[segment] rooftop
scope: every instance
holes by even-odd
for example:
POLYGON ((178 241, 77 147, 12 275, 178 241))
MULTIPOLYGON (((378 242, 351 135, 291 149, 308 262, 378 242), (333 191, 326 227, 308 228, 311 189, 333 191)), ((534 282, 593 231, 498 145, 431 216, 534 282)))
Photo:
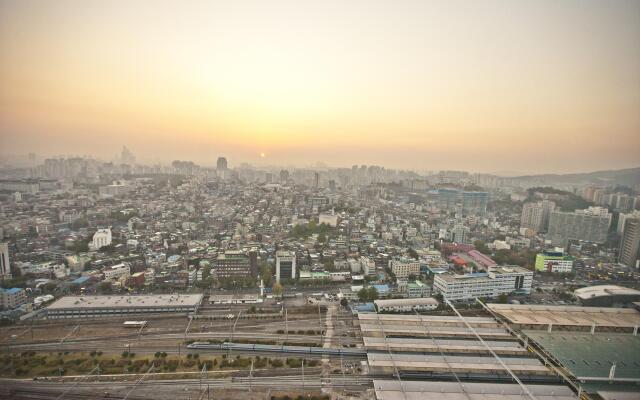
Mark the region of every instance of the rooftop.
POLYGON ((619 286, 615 285, 596 285, 598 286, 593 286, 581 288, 574 291, 574 295, 579 298, 584 300, 596 297, 607 296, 626 296, 631 295, 640 296, 640 291, 633 289, 619 286))
MULTIPOLYGON (((616 363, 615 378, 635 379, 640 383, 640 337, 629 334, 596 333, 559 331, 550 333, 546 331, 532 330, 527 330, 523 332, 532 340, 538 343, 577 378, 608 378, 612 364, 616 363)), ((640 392, 640 386, 636 389, 640 392)))
POLYGON ((594 307, 537 305, 499 304, 488 304, 488 307, 493 311, 501 315, 514 324, 531 325, 543 325, 590 326, 594 324, 597 326, 612 327, 633 327, 640 324, 640 312, 634 309, 626 308, 616 308, 594 307))
POLYGON ((121 308, 144 307, 181 306, 196 306, 202 301, 202 294, 174 294, 172 295, 151 295, 121 296, 67 296, 63 297, 52 304, 47 308, 48 310, 71 309, 87 309, 116 307, 121 308))
MULTIPOLYGON (((401 383, 396 380, 384 380, 374 379, 374 387, 377 400, 412 400, 433 399, 460 400, 486 400, 490 399, 521 400, 530 399, 518 384, 505 384, 465 382, 463 386, 455 382, 404 381, 401 383)), ((575 400, 575 395, 567 386, 545 385, 528 385, 527 387, 538 400, 575 400)))
POLYGON ((374 303, 379 307, 402 306, 425 305, 437 305, 439 304, 437 300, 428 296, 427 298, 419 298, 397 299, 379 300, 375 300, 374 303))

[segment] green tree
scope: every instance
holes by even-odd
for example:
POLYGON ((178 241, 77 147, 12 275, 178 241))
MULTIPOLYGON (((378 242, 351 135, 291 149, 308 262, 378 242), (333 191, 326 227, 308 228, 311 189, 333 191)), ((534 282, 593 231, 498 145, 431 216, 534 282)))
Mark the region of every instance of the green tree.
POLYGON ((284 288, 283 287, 281 284, 276 282, 272 287, 272 292, 274 295, 279 297, 282 296, 284 288))

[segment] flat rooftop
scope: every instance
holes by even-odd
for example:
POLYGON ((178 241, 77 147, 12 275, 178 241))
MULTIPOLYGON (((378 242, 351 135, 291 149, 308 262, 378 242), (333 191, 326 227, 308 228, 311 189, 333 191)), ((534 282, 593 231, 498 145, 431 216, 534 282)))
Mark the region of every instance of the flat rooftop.
POLYGON ((593 286, 581 288, 574 291, 575 296, 581 299, 586 300, 597 297, 608 296, 640 296, 640 291, 630 288, 623 287, 615 285, 596 285, 598 286, 593 286))
MULTIPOLYGON (((445 353, 489 353, 486 348, 479 340, 451 339, 413 338, 392 338, 370 337, 363 337, 364 347, 368 350, 388 350, 396 352, 437 352, 441 351, 445 353)), ((499 354, 527 354, 527 350, 514 341, 497 341, 485 340, 484 342, 495 352, 499 354)))
POLYGON ((487 306, 493 311, 501 315, 513 324, 528 325, 543 325, 590 326, 594 324, 597 326, 612 327, 625 327, 629 328, 640 324, 640 312, 634 309, 626 308, 616 308, 568 306, 528 305, 506 304, 488 304, 487 306))
POLYGON ((608 378, 612 364, 616 363, 615 377, 621 378, 636 379, 640 382, 640 337, 629 334, 595 333, 558 331, 549 333, 545 331, 533 330, 524 330, 524 334, 536 342, 552 355, 577 378, 585 377, 608 378))
MULTIPOLYGON (((431 399, 444 400, 488 400, 492 399, 505 400, 527 400, 531 399, 523 391, 519 384, 474 383, 466 382, 462 386, 456 382, 403 381, 401 385, 397 380, 387 380, 373 379, 377 400, 427 400, 431 399)), ((527 389, 539 400, 576 400, 575 394, 566 386, 547 385, 527 385, 527 389)))
MULTIPOLYGON (((497 371, 508 373, 502 366, 494 356, 462 356, 410 354, 403 354, 383 352, 368 352, 367 357, 370 368, 391 368, 406 371, 441 371, 472 372, 488 373, 493 374, 497 371)), ((547 375, 552 372, 546 367, 536 358, 521 358, 509 357, 500 359, 515 373, 542 375, 547 375)))
POLYGON ((150 295, 120 296, 107 295, 97 296, 65 296, 56 301, 47 308, 47 310, 88 309, 109 308, 120 308, 169 307, 182 306, 180 307, 196 306, 202 301, 202 294, 176 294, 168 295, 150 295))
MULTIPOLYGON (((414 326, 400 325, 387 325, 383 326, 376 324, 361 324, 360 329, 362 333, 363 337, 370 336, 377 336, 379 337, 393 335, 391 336, 439 337, 454 337, 458 336, 463 337, 475 337, 472 331, 466 327, 450 326, 431 326, 427 329, 419 325, 414 326)), ((504 329, 499 328, 473 328, 481 337, 485 338, 516 339, 504 329)))
MULTIPOLYGON (((425 324, 429 326, 442 325, 447 325, 451 324, 455 325, 460 324, 464 326, 464 322, 457 316, 430 316, 384 314, 368 313, 358 314, 358 318, 361 323, 377 323, 378 320, 382 323, 391 323, 393 324, 400 323, 416 325, 425 324)), ((499 326, 494 318, 486 317, 465 317, 464 319, 472 326, 499 326)))

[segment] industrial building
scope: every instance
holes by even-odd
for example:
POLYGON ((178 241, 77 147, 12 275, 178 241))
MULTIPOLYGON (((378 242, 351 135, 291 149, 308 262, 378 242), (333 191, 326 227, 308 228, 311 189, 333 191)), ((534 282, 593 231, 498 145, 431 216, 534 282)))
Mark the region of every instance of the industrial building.
MULTIPOLYGON (((503 384, 467 382, 463 384, 456 382, 422 381, 406 381, 374 379, 374 387, 377 400, 470 400, 487 400, 491 399, 500 400, 523 400, 529 397, 523 393, 522 387, 517 384, 503 384)), ((539 400, 576 400, 575 394, 566 386, 550 385, 528 385, 528 390, 539 400)))
MULTIPOLYGON (((404 354, 384 352, 368 352, 367 356, 370 374, 393 374, 397 371, 402 374, 411 374, 428 372, 437 373, 476 374, 496 376, 509 374, 494 356, 468 356, 429 354, 404 354)), ((550 376, 552 372, 536 358, 522 357, 506 357, 501 359, 517 376, 550 376)))
POLYGON ((440 303, 436 299, 429 297, 425 298, 418 298, 396 299, 375 300, 374 303, 379 312, 409 312, 414 310, 423 311, 436 309, 440 303))
MULTIPOLYGON (((392 336, 422 338, 426 337, 449 338, 476 338, 473 332, 466 326, 465 322, 455 316, 430 316, 402 315, 367 313, 358 313, 361 333, 363 337, 387 337, 392 336), (425 326, 430 327, 425 330, 425 326)), ((492 318, 478 317, 468 317, 464 320, 484 339, 516 340, 492 318)))
POLYGON ((556 331, 549 332, 542 330, 526 330, 522 332, 527 336, 529 343, 543 349, 546 353, 551 355, 565 370, 570 372, 574 379, 579 382, 583 390, 589 393, 594 393, 605 387, 610 390, 635 392, 636 399, 640 397, 640 337, 632 334, 600 333, 556 331))
POLYGON ((640 291, 634 289, 613 285, 598 285, 578 289, 574 291, 574 295, 583 306, 603 307, 622 306, 640 301, 640 291))
POLYGON ((257 294, 239 294, 237 295, 210 295, 209 300, 210 304, 222 304, 226 305, 233 304, 255 304, 262 303, 264 299, 257 294))
MULTIPOLYGON (((389 338, 375 337, 363 337, 364 346, 367 351, 377 351, 435 353, 442 351, 444 353, 491 355, 486 346, 476 339, 408 338, 387 337, 389 338)), ((489 346, 495 353, 501 355, 519 356, 527 355, 527 350, 521 346, 515 341, 503 341, 485 340, 485 344, 489 346)))
POLYGON ((640 324, 640 312, 631 308, 615 308, 567 306, 531 305, 503 304, 487 304, 488 308, 493 312, 500 315, 516 328, 525 329, 544 329, 583 330, 598 329, 596 330, 630 332, 636 329, 640 324))
POLYGON ((88 318, 120 316, 134 314, 167 313, 193 313, 197 311, 202 300, 202 294, 174 294, 170 295, 150 295, 120 296, 107 295, 99 296, 64 296, 46 308, 46 318, 50 319, 87 317, 88 318))

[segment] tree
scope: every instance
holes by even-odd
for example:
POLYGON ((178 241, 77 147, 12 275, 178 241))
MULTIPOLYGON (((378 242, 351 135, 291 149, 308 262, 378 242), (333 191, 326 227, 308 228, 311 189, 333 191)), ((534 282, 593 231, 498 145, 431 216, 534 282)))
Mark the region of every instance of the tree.
POLYGON ((276 282, 272 287, 272 293, 276 296, 282 296, 283 292, 283 286, 279 283, 276 282))
POLYGON ((211 267, 210 265, 206 265, 202 267, 203 271, 202 274, 202 278, 203 280, 209 277, 211 272, 211 267))
POLYGON ((370 288, 363 288, 358 291, 358 297, 360 301, 367 302, 373 301, 378 299, 379 296, 376 288, 372 286, 368 287, 370 288))
POLYGON ((346 298, 342 298, 340 301, 341 306, 343 307, 347 307, 348 305, 348 300, 346 298))
POLYGON ((508 295, 504 293, 498 296, 497 301, 498 303, 503 304, 507 303, 508 299, 508 295))
POLYGON ((268 264, 264 263, 260 266, 260 279, 262 279, 263 283, 266 287, 270 286, 271 284, 273 273, 272 269, 268 264))

